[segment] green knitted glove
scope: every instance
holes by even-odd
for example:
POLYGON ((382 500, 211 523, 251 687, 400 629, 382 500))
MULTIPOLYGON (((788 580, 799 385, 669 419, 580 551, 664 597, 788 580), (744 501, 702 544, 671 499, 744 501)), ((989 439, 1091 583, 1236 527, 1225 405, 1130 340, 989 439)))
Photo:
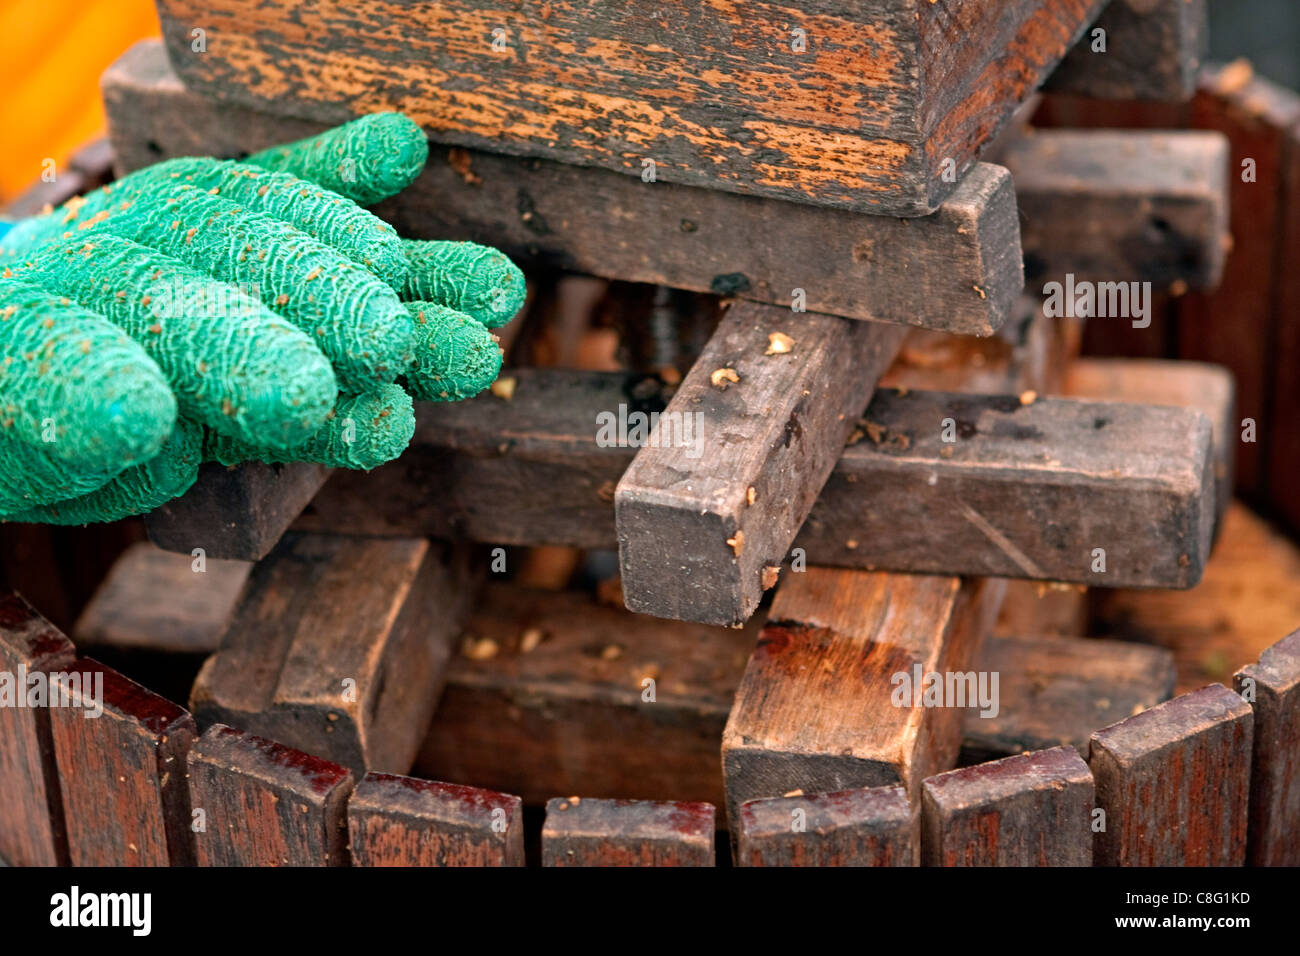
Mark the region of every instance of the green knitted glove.
POLYGON ((417 398, 444 402, 472 396, 493 382, 502 354, 488 328, 508 322, 523 304, 524 277, 501 252, 471 243, 401 241, 391 226, 360 207, 398 193, 418 175, 428 154, 423 133, 408 117, 391 113, 370 115, 305 140, 235 161, 185 157, 148 167, 46 214, 0 229, 0 519, 80 524, 142 513, 189 489, 201 458, 225 463, 313 461, 335 467, 372 468, 401 454, 414 430, 413 408, 399 381, 417 398))

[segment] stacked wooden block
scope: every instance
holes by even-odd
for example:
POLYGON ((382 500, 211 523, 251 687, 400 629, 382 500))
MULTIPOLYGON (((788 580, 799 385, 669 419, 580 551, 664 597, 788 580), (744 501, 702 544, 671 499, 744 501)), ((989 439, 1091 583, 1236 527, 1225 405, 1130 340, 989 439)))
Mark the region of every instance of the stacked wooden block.
MULTIPOLYGON (((625 359, 618 371, 521 364, 502 373, 509 385, 464 403, 420 407, 411 449, 368 475, 294 466, 211 468, 191 493, 149 517, 150 537, 184 563, 199 548, 238 599, 206 604, 186 626, 209 656, 184 711, 120 689, 111 710, 156 756, 143 764, 153 815, 131 813, 129 789, 91 834, 63 822, 99 742, 31 717, 21 768, 0 764, 22 805, 45 809, 44 828, 0 844, 6 858, 120 863, 128 850, 177 863, 522 864, 524 806, 546 807, 539 857, 545 865, 711 865, 722 826, 738 865, 1200 864, 1297 861, 1299 665, 1294 634, 1238 675, 1238 695, 1217 684, 1175 697, 1169 655, 1139 645, 1028 634, 991 637, 1010 578, 1093 587, 1191 588, 1200 579, 1231 491, 1236 427, 1232 379, 1213 366, 1077 359, 1080 322, 1044 309, 1046 283, 1151 283, 1157 294, 1216 286, 1227 254, 1229 146, 1216 133, 1034 130, 1025 119, 1039 86, 1117 98, 1186 99, 1197 82, 1204 4, 1118 0, 889 0, 862 11, 786 0, 762 18, 699 2, 688 24, 662 4, 634 2, 616 18, 594 0, 539 8, 460 2, 418 8, 377 2, 343 16, 332 6, 159 0, 165 41, 131 49, 103 78, 114 152, 123 172, 178 154, 241 155, 374 109, 402 109, 427 128, 430 165, 412 188, 375 210, 408 236, 490 242, 514 256, 540 286, 555 270, 722 297, 725 312, 608 294, 625 359), (618 553, 602 599, 492 578, 525 547, 618 553), (998 675, 994 707, 895 699, 900 677, 998 675), (607 442, 597 423, 632 410, 703 424, 693 442, 607 442), (633 346, 653 322, 698 345, 662 356, 633 346)), ((133 624, 123 594, 158 585, 159 553, 132 550, 80 626, 95 641, 156 645, 157 623, 133 624)), ((40 668, 75 666, 63 638, 36 653, 16 610, 0 647, 40 668)), ((522 361, 548 312, 535 304, 506 333, 522 361)))

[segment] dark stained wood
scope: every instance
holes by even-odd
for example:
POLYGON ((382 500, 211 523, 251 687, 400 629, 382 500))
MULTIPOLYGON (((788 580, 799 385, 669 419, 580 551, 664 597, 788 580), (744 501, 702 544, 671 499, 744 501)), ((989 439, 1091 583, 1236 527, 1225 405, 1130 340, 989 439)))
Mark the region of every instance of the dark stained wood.
POLYGON ((1254 717, 1254 741, 1250 793, 1250 814, 1248 830, 1248 863, 1260 866, 1294 866, 1300 864, 1300 759, 1297 743, 1300 738, 1300 631, 1296 631, 1261 654, 1258 661, 1241 668, 1234 677, 1234 689, 1251 701, 1254 717))
POLYGON ((666 802, 581 798, 575 797, 548 800, 541 838, 543 866, 558 867, 627 866, 715 866, 715 807, 705 803, 666 802))
POLYGON ((1284 521, 1294 536, 1300 537, 1300 433, 1295 424, 1300 417, 1300 382, 1294 370, 1300 367, 1300 272, 1295 266, 1300 260, 1300 124, 1299 120, 1287 133, 1283 149, 1283 186, 1282 209, 1287 210, 1276 238, 1277 276, 1274 298, 1274 325, 1277 336, 1274 350, 1275 372, 1272 378, 1272 403, 1270 417, 1274 424, 1267 436, 1266 452, 1269 508, 1284 521))
MULTIPOLYGON (((909 571, 998 575, 1109 586, 1188 587, 1200 577, 1214 523, 1210 422, 1192 410, 1040 399, 1024 405, 1017 396, 983 396, 878 390, 864 421, 836 464, 796 542, 812 563, 909 571), (1107 549, 1107 574, 1092 573, 1092 549, 1107 549), (942 441, 945 418, 952 418, 956 442, 942 441)), ((616 546, 611 498, 636 449, 596 445, 597 416, 606 411, 662 411, 665 398, 659 381, 615 374, 510 369, 516 387, 509 403, 491 395, 452 405, 419 407, 416 437, 401 459, 367 474, 337 472, 297 526, 305 529, 367 534, 452 536, 501 544, 555 544, 600 550, 616 546)))
POLYGON ((347 806, 351 858, 355 866, 524 866, 522 803, 519 797, 478 788, 373 772, 366 775, 353 791, 347 806))
POLYGON ((145 518, 151 540, 162 549, 187 554, 201 548, 208 558, 256 561, 265 557, 327 479, 330 470, 315 464, 270 465, 254 461, 229 468, 213 462, 202 465, 196 484, 184 495, 157 508, 145 518))
MULTIPOLYGON (((1021 216, 1027 286, 1036 292, 1073 274, 1077 282, 1113 283, 1148 282, 1159 292, 1179 284, 1184 288, 1214 288, 1223 273, 1227 241, 1229 171, 1229 144, 1217 133, 1193 131, 1160 131, 1038 130, 1011 143, 1003 159, 1014 179, 1021 216)), ((1153 321, 1156 302, 1148 295, 1145 302, 1154 310, 1146 316, 1100 317, 1093 321, 1107 323, 1153 321)))
POLYGON ((811 315, 796 325, 790 312, 740 303, 727 312, 704 351, 673 396, 659 422, 618 483, 614 500, 624 598, 628 609, 661 617, 730 626, 748 619, 771 584, 766 569, 779 566, 817 498, 876 383, 902 345, 900 328, 811 315))
POLYGON ((1209 419, 1193 410, 1009 396, 983 396, 879 390, 865 414, 862 438, 846 451, 795 543, 813 563, 915 572, 987 575, 1079 582, 1103 588, 1127 585, 1189 588, 1202 576, 1215 522, 1209 419), (1097 548, 1105 549, 1106 573, 1093 572, 1097 548))
POLYGON ((1068 366, 1061 392, 1069 396, 1094 401, 1112 401, 1199 409, 1208 416, 1211 424, 1217 511, 1216 535, 1232 498, 1234 449, 1240 435, 1235 413, 1235 384, 1232 374, 1222 366, 1185 361, 1081 358, 1068 366))
POLYGON ((143 649, 183 653, 209 653, 217 649, 252 566, 249 562, 205 559, 201 573, 195 557, 164 551, 149 542, 137 542, 120 556, 78 619, 72 633, 80 645, 143 649))
POLYGON ((58 767, 72 866, 182 866, 194 864, 189 797, 185 781, 186 755, 197 734, 193 719, 185 710, 93 660, 81 658, 60 675, 67 705, 50 709, 51 731, 58 767))
POLYGON ((205 731, 191 749, 188 761, 188 782, 192 809, 203 812, 204 829, 194 833, 197 863, 202 866, 348 866, 346 804, 354 782, 352 774, 344 767, 271 741, 216 724, 205 731))
POLYGON ((985 642, 975 668, 979 671, 999 674, 998 713, 984 717, 978 708, 969 711, 964 718, 963 743, 964 760, 975 761, 1070 744, 1086 759, 1092 733, 1171 698, 1175 681, 1174 656, 1166 649, 1140 644, 1095 638, 1034 636, 993 637, 985 642))
POLYGON ((800 790, 809 794, 900 783, 915 797, 922 779, 954 766, 960 743, 963 707, 894 706, 898 675, 965 672, 972 666, 979 644, 992 627, 1004 587, 1000 581, 963 581, 950 577, 890 574, 809 567, 805 572, 788 574, 776 594, 771 611, 738 689, 721 745, 729 820, 735 820, 741 802, 800 790))
POLYGON ((1073 747, 1062 746, 954 770, 928 778, 922 785, 922 825, 924 862, 930 866, 1091 866, 1093 856, 1091 823, 1094 800, 1093 780, 1088 766, 1073 747))
MULTIPOLYGON (((1300 123, 1300 96, 1253 75, 1245 61, 1206 71, 1191 107, 1191 125, 1225 133, 1233 145, 1229 162, 1232 247, 1221 284, 1212 294, 1191 294, 1179 303, 1178 345, 1180 358, 1219 363, 1228 367, 1236 378, 1238 418, 1256 421, 1256 442, 1234 441, 1238 493, 1258 500, 1264 494, 1267 448, 1275 431, 1295 431, 1293 421, 1269 419, 1270 392, 1275 379, 1294 378, 1294 366, 1273 365, 1278 332, 1274 317, 1275 287, 1280 275, 1294 271, 1294 262, 1278 256, 1278 246, 1287 207, 1283 205, 1287 132, 1300 123), (1255 162, 1255 182, 1244 182, 1242 163, 1249 158, 1255 162)), ((1294 321, 1294 314, 1279 316, 1283 323, 1294 321)))
POLYGON ((773 0, 760 12, 734 2, 707 3, 684 11, 635 0, 614 10, 598 0, 567 0, 536 8, 458 0, 427 8, 383 1, 347 11, 301 3, 251 8, 239 0, 162 0, 159 13, 172 64, 190 90, 276 113, 334 122, 377 110, 403 109, 439 142, 608 168, 641 177, 644 157, 656 160, 656 180, 911 217, 933 211, 960 176, 1018 105, 1048 75, 1103 6, 1104 0, 1005 0, 995 5, 953 0, 888 0, 870 5, 773 0), (191 30, 201 20, 214 38, 204 54, 193 54, 191 30), (807 50, 793 50, 793 29, 803 24, 807 50))
POLYGON ((1214 684, 1166 702, 1093 734, 1089 764, 1096 783, 1096 805, 1105 811, 1105 831, 1095 833, 1094 860, 1100 866, 1238 866, 1245 862, 1253 721, 1250 705, 1221 685, 1214 684))
POLYGON ((441 691, 447 662, 472 595, 465 552, 419 538, 391 539, 291 534, 254 571, 220 648, 205 664, 194 684, 190 704, 202 727, 217 721, 265 736, 364 773, 368 769, 404 773, 409 770, 441 691))
POLYGON ((818 794, 783 796, 747 801, 740 806, 736 840, 735 863, 740 866, 905 866, 916 865, 918 849, 916 819, 903 786, 891 786, 818 794))
POLYGON ((1195 93, 1197 72, 1208 47, 1208 19, 1207 0, 1111 0, 1093 26, 1105 30, 1106 52, 1092 52, 1092 30, 1088 31, 1043 86, 1046 90, 1114 100, 1185 101, 1195 93))
MULTIPOLYGON (((68 858, 64 816, 50 730, 49 707, 0 706, 0 858, 15 866, 45 866, 66 865, 68 858)), ((12 683, 10 691, 27 703, 30 683, 19 674, 58 673, 71 666, 76 654, 71 642, 17 594, 0 595, 0 669, 12 683)))
MULTIPOLYGON (((434 145, 423 175, 399 196, 376 207, 375 212, 409 237, 467 239, 499 247, 524 267, 553 268, 789 306, 802 288, 809 311, 984 335, 999 327, 1023 284, 1014 191, 1006 171, 983 163, 971 169, 933 215, 908 221, 660 182, 652 184, 606 170, 434 145), (628 233, 627 222, 636 222, 635 238, 628 233)), ((104 76, 105 101, 119 164, 128 171, 174 156, 204 154, 235 157, 321 130, 323 125, 267 115, 188 92, 171 71, 157 41, 147 41, 129 50, 104 76)))
POLYGON ((477 609, 464 627, 468 642, 449 664, 446 687, 415 765, 419 776, 517 793, 530 805, 543 805, 554 793, 583 793, 593 797, 722 803, 724 799, 718 749, 732 699, 759 631, 756 617, 742 630, 655 619, 605 605, 580 592, 544 592, 496 582, 487 585, 477 609))

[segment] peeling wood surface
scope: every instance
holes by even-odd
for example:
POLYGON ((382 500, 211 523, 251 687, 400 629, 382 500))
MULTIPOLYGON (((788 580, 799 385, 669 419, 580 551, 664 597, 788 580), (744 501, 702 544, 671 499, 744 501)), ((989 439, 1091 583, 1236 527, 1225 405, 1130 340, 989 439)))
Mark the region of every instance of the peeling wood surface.
POLYGON ((332 123, 377 110, 403 109, 440 142, 642 174, 644 158, 655 160, 657 180, 895 215, 929 214, 952 189, 943 172, 963 174, 1013 111, 1060 61, 1105 0, 1005 0, 996 4, 941 0, 886 0, 867 9, 833 0, 774 0, 758 5, 716 0, 684 9, 638 0, 612 7, 597 0, 561 0, 538 8, 478 0, 455 0, 432 7, 398 2, 261 5, 252 8, 239 0, 162 0, 158 8, 171 63, 189 89, 271 112, 332 123), (193 53, 191 29, 201 21, 212 37, 205 53, 193 53), (806 31, 806 50, 794 50, 794 28, 806 31))

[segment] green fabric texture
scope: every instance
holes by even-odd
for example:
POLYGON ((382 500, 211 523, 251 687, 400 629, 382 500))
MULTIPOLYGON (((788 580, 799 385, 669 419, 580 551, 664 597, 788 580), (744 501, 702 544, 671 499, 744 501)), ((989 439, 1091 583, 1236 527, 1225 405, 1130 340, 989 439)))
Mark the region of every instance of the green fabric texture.
POLYGON ((217 194, 252 211, 264 213, 295 226, 309 236, 333 248, 367 269, 390 286, 399 287, 409 269, 399 238, 393 227, 347 198, 291 174, 272 171, 248 164, 200 157, 170 160, 132 174, 117 184, 119 191, 125 183, 162 186, 187 185, 217 194))
POLYGON ((82 496, 13 514, 5 520, 62 525, 76 525, 112 521, 148 512, 188 491, 197 478, 202 448, 202 428, 181 418, 157 455, 146 462, 127 469, 96 490, 82 496))
POLYGON ((419 126, 402 113, 372 113, 311 137, 256 153, 246 158, 243 162, 272 170, 291 173, 368 206, 399 193, 414 181, 428 160, 428 142, 419 126))
POLYGON ((16 276, 68 297, 106 318, 142 346, 160 368, 175 393, 181 414, 235 438, 286 449, 306 440, 322 425, 339 397, 333 371, 327 359, 306 334, 234 286, 212 278, 163 253, 125 238, 99 233, 87 237, 44 244, 31 257, 13 266, 16 276))
POLYGON ((102 471, 87 470, 75 463, 56 458, 44 450, 49 445, 37 445, 21 439, 0 435, 0 519, 40 506, 78 497, 93 491, 107 483, 120 471, 116 468, 102 471))
POLYGON ((486 327, 460 312, 432 302, 408 302, 407 306, 415 320, 417 337, 416 360, 406 378, 407 387, 416 400, 439 401, 457 401, 472 397, 487 388, 496 378, 502 366, 502 351, 496 339, 486 327))
POLYGON ((470 242, 402 240, 410 267, 408 278, 400 289, 401 297, 409 301, 434 301, 468 315, 489 328, 500 327, 513 319, 525 301, 526 287, 523 273, 509 258, 494 248, 470 242))
POLYGON ((38 445, 54 458, 76 463, 86 471, 111 473, 154 456, 173 428, 178 405, 160 369, 138 344, 104 318, 35 286, 8 276, 0 278, 0 433, 38 445))
POLYGON ((341 397, 332 417, 307 443, 286 451, 251 446, 210 432, 205 441, 205 458, 227 465, 248 461, 260 461, 271 464, 297 462, 311 462, 333 467, 369 470, 394 459, 407 447, 414 433, 415 423, 412 399, 400 386, 393 384, 367 394, 341 397))
POLYGON ((118 204, 86 232, 102 231, 135 240, 176 257, 199 270, 252 291, 268 305, 310 336, 332 363, 341 389, 361 393, 395 380, 413 360, 414 325, 394 292, 367 270, 286 223, 193 187, 181 186, 160 201, 118 204))

